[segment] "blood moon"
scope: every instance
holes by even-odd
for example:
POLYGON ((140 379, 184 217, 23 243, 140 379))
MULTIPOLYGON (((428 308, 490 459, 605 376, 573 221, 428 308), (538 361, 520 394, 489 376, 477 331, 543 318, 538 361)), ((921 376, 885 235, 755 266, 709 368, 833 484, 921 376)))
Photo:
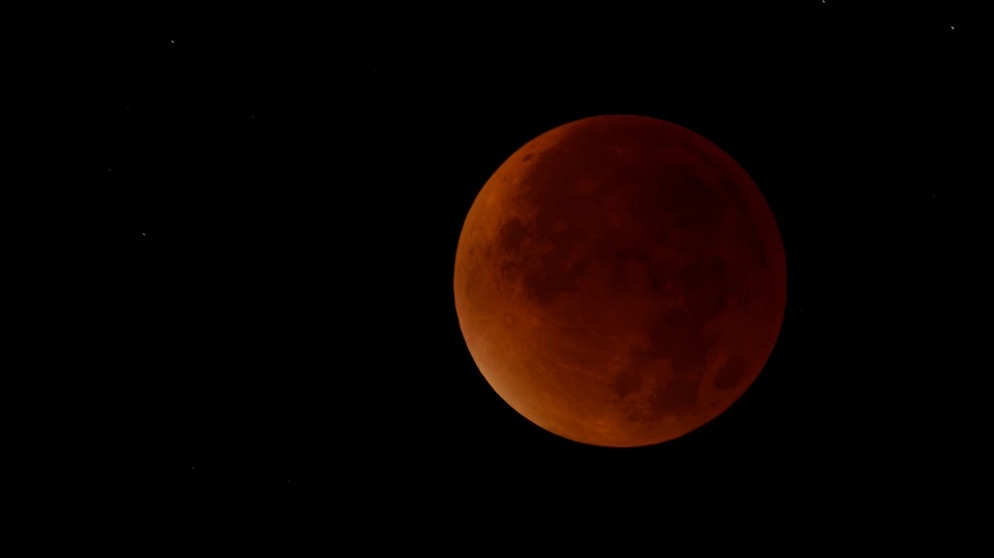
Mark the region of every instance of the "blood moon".
POLYGON ((677 438, 709 422, 733 404, 756 379, 772 351, 779 333, 786 304, 786 264, 781 236, 768 204, 750 177, 731 157, 700 135, 667 121, 632 115, 609 115, 576 120, 540 135, 512 154, 486 182, 467 214, 457 245, 454 274, 455 305, 459 324, 472 358, 493 389, 524 417, 551 432, 585 444, 619 447, 650 445, 677 438))

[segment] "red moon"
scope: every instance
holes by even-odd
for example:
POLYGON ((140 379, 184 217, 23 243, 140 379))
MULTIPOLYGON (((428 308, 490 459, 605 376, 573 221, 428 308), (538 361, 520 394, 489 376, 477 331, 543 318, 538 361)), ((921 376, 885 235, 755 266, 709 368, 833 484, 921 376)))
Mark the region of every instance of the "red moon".
POLYGON ((581 119, 553 129, 533 139, 511 155, 486 182, 468 212, 457 245, 454 273, 455 308, 470 355, 496 393, 524 417, 550 432, 581 443, 613 447, 649 446, 682 436, 713 420, 739 399, 764 368, 779 335, 786 304, 786 263, 782 241, 773 213, 755 183, 733 159, 704 137, 671 122, 642 116, 614 115, 581 119))

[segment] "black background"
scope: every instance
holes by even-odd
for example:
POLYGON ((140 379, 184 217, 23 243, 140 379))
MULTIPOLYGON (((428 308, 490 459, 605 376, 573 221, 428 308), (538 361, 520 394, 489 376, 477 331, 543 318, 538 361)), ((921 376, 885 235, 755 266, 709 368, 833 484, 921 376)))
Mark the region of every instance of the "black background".
POLYGON ((534 7, 311 9, 41 8, 6 14, 2 21, 4 169, 0 205, 3 340, 1 505, 10 525, 29 525, 56 534, 289 535, 333 548, 355 543, 367 551, 412 549, 552 553, 586 550, 714 553, 779 549, 810 555, 941 545, 945 556, 990 552, 991 471, 986 352, 990 290, 989 58, 981 54, 991 26, 979 19, 978 1, 880 4, 815 0, 637 8, 611 4, 544 14, 534 7), (499 399, 478 373, 459 332, 452 297, 453 261, 462 221, 480 187, 507 156, 535 135, 577 118, 610 113, 642 114, 676 122, 709 138, 740 162, 761 188, 778 219, 788 258, 788 305, 780 340, 762 376, 730 411, 696 432, 662 446, 623 450, 589 447, 558 438, 527 422, 499 399))

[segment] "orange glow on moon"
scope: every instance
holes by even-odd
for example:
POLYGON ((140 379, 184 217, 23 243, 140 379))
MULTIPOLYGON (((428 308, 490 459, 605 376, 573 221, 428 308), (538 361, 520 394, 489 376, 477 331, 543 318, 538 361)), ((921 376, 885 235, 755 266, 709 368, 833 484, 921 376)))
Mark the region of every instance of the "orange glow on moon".
POLYGON ((690 130, 662 120, 637 116, 612 115, 582 119, 560 126, 533 139, 510 156, 482 187, 465 220, 456 251, 454 286, 456 314, 470 354, 493 389, 520 414, 550 432, 586 444, 620 447, 645 446, 677 438, 711 421, 733 404, 757 378, 777 342, 786 303, 786 264, 782 241, 773 215, 761 192, 743 169, 718 147, 690 130))

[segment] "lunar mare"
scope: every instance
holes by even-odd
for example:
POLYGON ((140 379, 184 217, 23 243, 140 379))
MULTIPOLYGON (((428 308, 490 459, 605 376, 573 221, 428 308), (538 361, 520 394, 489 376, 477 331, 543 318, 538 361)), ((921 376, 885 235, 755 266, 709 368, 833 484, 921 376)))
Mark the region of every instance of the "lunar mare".
POLYGON ((687 129, 659 119, 613 114, 574 121, 537 136, 511 155, 485 183, 467 214, 457 246, 453 281, 456 312, 467 346, 481 373, 501 398, 530 421, 555 434, 586 444, 621 447, 650 445, 677 438, 711 421, 734 403, 757 378, 777 342, 786 302, 786 260, 776 221, 759 188, 734 160, 711 142, 687 129))

